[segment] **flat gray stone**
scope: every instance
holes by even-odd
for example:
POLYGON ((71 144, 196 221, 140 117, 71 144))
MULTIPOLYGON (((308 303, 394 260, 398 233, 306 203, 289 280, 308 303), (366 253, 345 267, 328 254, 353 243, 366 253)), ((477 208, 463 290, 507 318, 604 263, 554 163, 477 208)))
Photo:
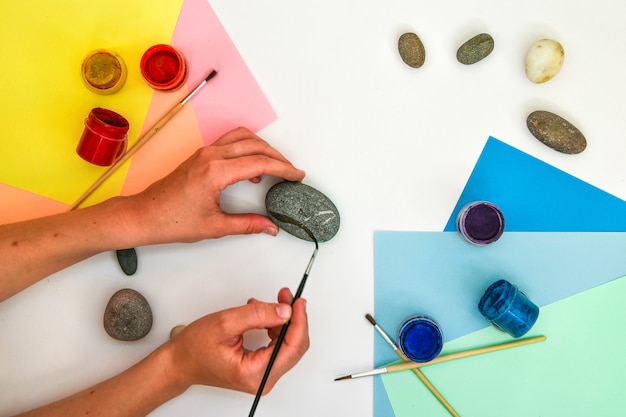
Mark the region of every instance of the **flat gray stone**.
POLYGON ((122 270, 126 275, 130 276, 136 273, 138 264, 138 260, 135 248, 116 250, 116 255, 120 266, 122 270))
POLYGON ((153 317, 151 309, 145 297, 135 290, 129 289, 121 289, 112 296, 107 305, 104 313, 103 322, 105 330, 112 338, 123 341, 132 341, 141 339, 148 334, 151 329, 153 322, 153 317))
POLYGON ((551 112, 541 110, 532 112, 527 119, 527 126, 532 135, 541 142, 547 146, 559 152, 567 154, 577 154, 582 152, 586 149, 587 143, 586 139, 579 129, 563 118, 551 112))
POLYGON ((492 36, 486 33, 481 33, 470 39, 460 46, 457 52, 457 60, 461 63, 467 65, 475 64, 488 56, 494 50, 494 40, 492 36))
POLYGON ((414 68, 419 68, 425 63, 425 49, 421 40, 417 34, 409 32, 401 35, 398 41, 398 51, 403 61, 408 65, 414 68))
POLYGON ((318 242, 324 242, 333 238, 339 230, 340 222, 340 215, 334 203, 324 194, 310 186, 297 182, 284 181, 276 184, 269 189, 265 199, 265 205, 270 219, 277 224, 280 228, 293 235, 304 240, 313 241, 312 234, 318 242))

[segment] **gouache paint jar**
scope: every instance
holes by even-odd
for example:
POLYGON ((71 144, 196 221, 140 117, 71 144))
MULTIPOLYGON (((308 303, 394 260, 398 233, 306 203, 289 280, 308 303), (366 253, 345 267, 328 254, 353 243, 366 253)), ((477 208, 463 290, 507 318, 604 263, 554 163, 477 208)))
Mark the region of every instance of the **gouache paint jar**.
POLYGON ((117 113, 107 109, 101 108, 94 108, 90 112, 85 121, 85 126, 82 134, 76 149, 77 154, 85 160, 96 165, 103 166, 110 166, 125 152, 127 145, 127 134, 130 126, 128 121, 122 116, 117 113))
POLYGON ((183 55, 177 50, 170 45, 162 44, 157 44, 146 50, 141 59, 140 65, 141 73, 146 83, 156 90, 169 91, 177 90, 183 85, 187 78, 188 72, 186 61, 183 55))
POLYGON ((491 284, 479 301, 478 308, 482 315, 495 327, 507 333, 516 338, 526 334, 531 328, 537 320, 539 313, 539 308, 522 292, 514 285, 507 281, 502 279, 491 284))
POLYGON ((503 214, 496 205, 486 201, 476 201, 465 206, 461 209, 457 217, 457 229, 461 235, 466 241, 475 245, 483 246, 497 241, 503 234, 505 222, 503 214))
POLYGON ((397 338, 397 343, 401 350, 411 361, 418 362, 427 362, 436 358, 442 350, 443 344, 443 334, 442 330, 436 321, 425 315, 416 315, 408 318, 403 322, 398 331, 397 338))
POLYGON ((98 94, 112 94, 120 90, 126 82, 127 76, 127 71, 126 66, 122 58, 115 52, 102 49, 92 52, 83 60, 81 72, 83 81, 86 87, 91 91, 98 94))

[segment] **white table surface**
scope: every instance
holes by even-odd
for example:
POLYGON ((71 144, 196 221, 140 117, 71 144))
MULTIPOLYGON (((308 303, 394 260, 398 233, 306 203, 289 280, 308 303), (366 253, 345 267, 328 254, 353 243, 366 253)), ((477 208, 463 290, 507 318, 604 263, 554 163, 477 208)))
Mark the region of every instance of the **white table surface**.
MULTIPOLYGON (((305 357, 260 403, 256 416, 372 416, 372 379, 333 383, 334 377, 373 366, 373 329, 363 316, 373 312, 373 233, 377 230, 442 231, 489 134, 622 199, 626 199, 626 145, 623 102, 626 95, 626 7, 616 0, 585 2, 529 0, 517 3, 494 1, 367 1, 211 0, 212 5, 280 118, 259 133, 308 173, 305 182, 330 196, 342 215, 341 230, 333 240, 322 245, 303 296, 308 299, 311 346, 305 357), (588 148, 580 155, 563 155, 532 138, 525 125, 526 116, 536 108, 555 112, 576 125, 587 136, 588 148), (563 44, 566 57, 561 74, 546 84, 534 85, 524 77, 524 58, 531 43, 542 38, 554 38, 563 44), (495 51, 485 60, 471 67, 459 64, 454 56, 460 43, 483 31, 495 38, 495 51), (427 58, 421 70, 403 64, 397 52, 397 38, 405 31, 415 31, 425 43, 427 58)), ((222 308, 243 304, 250 296, 271 301, 280 287, 296 288, 314 246, 284 233, 275 239, 267 236, 232 237, 193 244, 177 244, 138 248, 140 271, 130 279, 121 273, 113 253, 104 253, 58 273, 0 304, 0 415, 7 416, 72 393, 127 368, 165 341, 172 327, 222 308), (149 336, 135 343, 117 342, 106 335, 101 325, 103 309, 112 293, 123 287, 135 288, 148 298, 156 318, 149 336)), ((253 396, 206 387, 196 387, 153 412, 153 416, 247 416, 253 396)), ((222 202, 227 210, 263 212, 263 196, 274 180, 268 179, 258 185, 242 183, 228 189, 222 202)), ((248 343, 252 347, 262 339, 253 334, 248 343)))

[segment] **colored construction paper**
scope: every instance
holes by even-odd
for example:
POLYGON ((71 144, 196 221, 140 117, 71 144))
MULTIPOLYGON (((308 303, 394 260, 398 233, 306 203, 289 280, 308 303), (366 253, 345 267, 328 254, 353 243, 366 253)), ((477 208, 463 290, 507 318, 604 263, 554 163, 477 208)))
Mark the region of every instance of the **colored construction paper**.
MULTIPOLYGON (((397 308, 398 301, 382 298, 384 292, 391 293, 398 283, 387 268, 410 269, 416 281, 405 278, 399 291, 405 304, 413 303, 413 309, 433 309, 433 316, 445 315, 444 321, 454 323, 444 327, 444 335, 449 342, 487 325, 475 308, 468 315, 458 309, 459 296, 463 296, 466 310, 471 297, 476 305, 485 288, 478 289, 477 278, 486 286, 492 281, 485 279, 484 273, 496 274, 520 286, 538 304, 558 303, 562 298, 583 292, 623 275, 626 268, 620 269, 619 261, 626 247, 622 239, 626 226, 626 202, 490 136, 442 233, 420 234, 386 233, 382 241, 376 233, 375 270, 375 307, 377 320, 388 320, 385 326, 397 327, 407 314, 415 314, 414 310, 397 308), (505 217, 505 233, 499 241, 487 247, 469 247, 456 232, 456 217, 462 206, 477 200, 491 201, 500 207, 505 217), (419 258, 421 263, 409 261, 394 265, 388 258, 382 265, 380 254, 391 253, 394 249, 405 253, 408 258, 419 258), (469 281, 461 281, 473 294, 463 294, 459 287, 441 285, 449 280, 459 281, 459 274, 479 276, 469 281), (575 258, 588 259, 593 267, 568 275, 560 266, 573 262, 587 268, 581 260, 575 258), (578 251, 590 242, 589 238, 603 240, 596 246, 591 245, 586 252, 562 253, 563 245, 574 244, 578 251), (511 233, 525 231, 543 232, 547 240, 538 239, 536 249, 522 245, 522 241, 541 235, 537 233, 511 233), (451 246, 442 245, 436 254, 431 245, 455 239, 451 246), (502 258, 498 244, 516 250, 502 258), (482 256, 471 262, 470 249, 481 250, 482 256), (454 247, 461 250, 458 257, 448 252, 454 247), (540 262, 534 264, 528 254, 534 254, 540 262), (441 268, 423 268, 434 262, 441 268), (546 281, 535 280, 536 273, 546 281), (537 248, 544 249, 545 254, 538 253, 537 248), (580 232, 609 232, 589 234, 580 232), (416 243, 412 248, 403 245, 416 243), (423 255, 430 250, 431 256, 423 255), (411 243, 413 236, 418 240, 411 243), (418 291, 416 282, 421 285, 418 291)), ((391 417, 398 406, 390 399, 398 393, 396 384, 392 390, 384 387, 381 378, 374 380, 374 416, 391 417)), ((381 365, 396 359, 387 344, 375 338, 375 365, 381 365)), ((411 397, 399 395, 406 406, 409 402, 420 409, 418 414, 431 415, 416 398, 416 391, 410 389, 411 397)), ((494 331, 491 326, 483 332, 494 331)), ((576 331, 568 325, 567 331, 576 331)))
MULTIPOLYGON (((3 2, 2 10, 3 24, 0 28, 2 38, 8 40, 3 47, 6 56, 11 56, 11 64, 4 69, 2 88, 4 134, 2 139, 0 157, 0 182, 66 203, 74 202, 102 173, 104 169, 84 161, 76 154, 75 149, 84 127, 84 120, 93 107, 105 107, 121 114, 130 122, 129 143, 135 143, 154 92, 144 82, 138 70, 140 58, 146 48, 157 42, 170 42, 182 4, 182 0, 171 0, 160 3, 158 8, 148 0, 111 0, 104 6, 99 2, 41 0, 36 2, 3 2), (81 78, 81 63, 85 56, 95 49, 110 49, 117 52, 124 60, 128 69, 127 82, 118 93, 111 95, 98 95, 86 89, 81 78)), ((98 190, 105 195, 117 195, 121 188, 128 166, 124 166, 98 190)))
MULTIPOLYGON (((626 361, 622 353, 626 337, 622 329, 626 322, 626 311, 623 307, 623 299, 626 292, 626 276, 622 278, 541 308, 540 317, 528 336, 547 335, 547 340, 540 343, 425 367, 421 370, 460 415, 488 417, 513 416, 614 416, 623 414, 622 392, 626 382, 626 361)), ((377 415, 383 416, 410 417, 416 416, 443 417, 450 415, 411 371, 384 375, 378 379, 384 386, 385 393, 389 395, 391 413, 377 415)), ((510 337, 492 328, 488 328, 457 339, 444 345, 443 354, 511 341, 510 337)))
POLYGON ((189 67, 189 76, 183 91, 171 97, 160 92, 159 100, 154 99, 146 118, 145 129, 149 128, 179 100, 196 87, 213 68, 219 72, 202 91, 194 97, 188 106, 173 120, 139 153, 134 158, 121 194, 130 194, 140 191, 166 173, 171 171, 199 147, 213 143, 219 136, 239 126, 244 126, 255 132, 276 119, 276 114, 209 3, 205 0, 185 0, 172 39, 172 44, 184 54, 189 67))
POLYGON ((444 229, 448 231, 456 230, 456 217, 461 208, 471 202, 481 200, 491 201, 501 209, 505 218, 505 231, 626 231, 626 202, 573 176, 490 136, 444 229))
MULTIPOLYGON (((507 232, 496 243, 483 247, 466 243, 457 232, 376 232, 374 245, 375 255, 375 318, 385 327, 395 330, 406 317, 418 313, 430 315, 442 325, 445 341, 453 340, 490 325, 477 309, 479 299, 490 284, 500 279, 506 279, 515 285, 540 307, 574 295, 620 277, 626 274, 626 264, 623 259, 626 248, 626 232, 507 232)), ((376 354, 377 365, 397 358, 382 341, 376 354)))
POLYGON ((201 146, 210 144, 226 131, 244 125, 255 132, 275 120, 276 114, 208 2, 204 0, 171 0, 156 7, 144 0, 108 3, 104 12, 98 4, 73 1, 53 2, 37 2, 37 10, 31 10, 32 6, 19 3, 3 6, 3 16, 9 23, 0 29, 7 39, 16 39, 10 45, 17 60, 12 73, 5 74, 16 83, 3 83, 3 99, 7 102, 5 115, 9 129, 0 146, 0 197, 3 203, 0 212, 0 224, 64 211, 107 169, 89 164, 76 155, 75 148, 83 128, 83 121, 92 107, 106 107, 123 115, 130 121, 129 144, 133 144, 141 134, 149 129, 215 68, 219 74, 172 120, 93 194, 83 205, 90 205, 115 195, 136 193, 171 171, 201 146), (185 87, 173 92, 155 92, 141 79, 139 61, 145 49, 157 43, 170 43, 183 53, 190 69, 185 87), (84 87, 80 78, 80 64, 88 51, 104 47, 115 50, 124 58, 129 71, 128 80, 120 92, 107 96, 93 94, 84 87), (56 81, 40 83, 41 71, 36 62, 46 62, 46 76, 56 81), (40 45, 42 33, 46 33, 46 43, 40 45), (33 205, 23 211, 25 202, 33 205), (109 30, 113 21, 115 31, 109 30))

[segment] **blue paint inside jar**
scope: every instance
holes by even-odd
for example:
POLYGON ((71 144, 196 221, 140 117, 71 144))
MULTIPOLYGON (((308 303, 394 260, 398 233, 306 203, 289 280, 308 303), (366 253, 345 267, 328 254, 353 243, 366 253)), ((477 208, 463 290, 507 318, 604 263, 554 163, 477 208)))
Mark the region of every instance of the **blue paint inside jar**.
POLYGON ((478 245, 484 245, 492 243, 499 239, 503 233, 504 229, 504 216, 497 206, 489 202, 483 201, 478 201, 469 204, 462 208, 457 217, 457 228, 460 234, 469 242, 478 245))
POLYGON ((411 361, 418 362, 427 362, 436 358, 442 350, 443 344, 443 334, 441 329, 437 323, 432 318, 422 315, 410 317, 402 323, 398 331, 398 345, 402 351, 411 361))
POLYGON ((517 338, 527 333, 532 327, 538 318, 539 312, 539 308, 522 292, 514 285, 505 280, 501 279, 491 284, 485 292, 479 301, 478 308, 482 315, 493 325, 497 328, 508 333, 512 336, 517 338))

